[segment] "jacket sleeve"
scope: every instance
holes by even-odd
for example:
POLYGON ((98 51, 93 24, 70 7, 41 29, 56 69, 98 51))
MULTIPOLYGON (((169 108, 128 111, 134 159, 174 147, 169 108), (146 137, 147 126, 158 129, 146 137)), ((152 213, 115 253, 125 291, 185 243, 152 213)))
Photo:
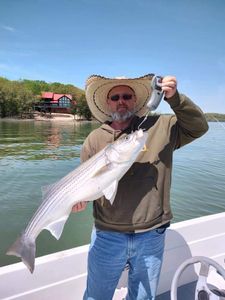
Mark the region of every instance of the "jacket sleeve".
POLYGON ((175 149, 179 148, 182 146, 187 144, 200 137, 207 132, 208 128, 208 124, 204 115, 201 109, 196 105, 186 96, 177 92, 176 92, 174 96, 169 99, 165 99, 168 103, 175 114, 172 123, 176 124, 175 125, 176 136, 175 149))

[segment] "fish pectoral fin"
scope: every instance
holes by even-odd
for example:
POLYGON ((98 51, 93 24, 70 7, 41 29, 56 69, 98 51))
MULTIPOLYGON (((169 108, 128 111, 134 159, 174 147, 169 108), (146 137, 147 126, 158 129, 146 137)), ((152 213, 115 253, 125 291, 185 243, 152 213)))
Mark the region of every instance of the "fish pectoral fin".
POLYGON ((99 176, 108 171, 111 165, 112 164, 109 164, 105 165, 101 168, 99 169, 94 173, 93 177, 99 176))
POLYGON ((117 192, 118 182, 117 180, 116 180, 112 182, 112 184, 105 189, 103 190, 103 194, 104 194, 107 200, 109 200, 112 205, 115 198, 117 192))
POLYGON ((69 215, 67 215, 59 219, 54 222, 51 223, 45 227, 43 228, 49 230, 54 237, 55 237, 58 241, 63 231, 64 226, 67 220, 69 215))

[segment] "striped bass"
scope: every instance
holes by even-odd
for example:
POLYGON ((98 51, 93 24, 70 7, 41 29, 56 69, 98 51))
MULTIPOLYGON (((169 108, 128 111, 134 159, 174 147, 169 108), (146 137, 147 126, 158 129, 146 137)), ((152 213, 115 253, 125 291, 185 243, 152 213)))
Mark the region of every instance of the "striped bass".
POLYGON ((103 149, 57 182, 47 187, 43 188, 43 200, 31 219, 26 228, 6 253, 8 255, 14 255, 21 258, 24 264, 27 266, 31 273, 34 271, 36 246, 35 241, 37 237, 43 229, 48 229, 56 239, 60 238, 65 224, 70 214, 72 207, 76 204, 83 201, 93 201, 104 195, 112 204, 114 200, 117 190, 118 182, 133 164, 144 145, 148 135, 140 129, 122 138, 118 139, 113 143, 108 145, 103 149))

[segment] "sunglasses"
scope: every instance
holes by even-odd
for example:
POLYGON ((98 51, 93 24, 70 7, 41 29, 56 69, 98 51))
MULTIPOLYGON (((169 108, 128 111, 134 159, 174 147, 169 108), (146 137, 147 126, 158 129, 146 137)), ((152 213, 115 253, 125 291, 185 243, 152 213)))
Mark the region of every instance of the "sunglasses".
POLYGON ((116 95, 112 95, 110 98, 111 101, 119 101, 117 100, 122 99, 126 101, 129 100, 131 100, 133 96, 132 94, 120 94, 122 95, 118 94, 114 94, 116 95))

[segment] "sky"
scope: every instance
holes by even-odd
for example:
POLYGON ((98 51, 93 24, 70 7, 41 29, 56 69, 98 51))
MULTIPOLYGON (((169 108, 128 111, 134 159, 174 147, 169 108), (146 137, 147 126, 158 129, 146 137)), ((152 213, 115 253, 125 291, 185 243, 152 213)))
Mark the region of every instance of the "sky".
MULTIPOLYGON (((178 91, 185 94, 189 97, 206 112, 225 113, 225 0, 219 0, 119 0, 0 0, 0 76, 13 80, 28 79, 72 84, 84 90, 86 78, 94 73, 108 77, 124 76, 129 77, 138 77, 148 73, 152 73, 163 76, 168 75, 173 75, 177 77, 178 85, 178 91)), ((172 112, 167 103, 163 101, 159 108, 159 112, 164 113, 172 112)))

